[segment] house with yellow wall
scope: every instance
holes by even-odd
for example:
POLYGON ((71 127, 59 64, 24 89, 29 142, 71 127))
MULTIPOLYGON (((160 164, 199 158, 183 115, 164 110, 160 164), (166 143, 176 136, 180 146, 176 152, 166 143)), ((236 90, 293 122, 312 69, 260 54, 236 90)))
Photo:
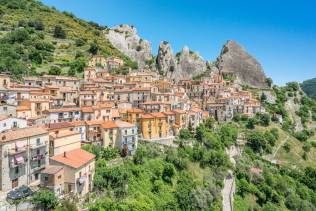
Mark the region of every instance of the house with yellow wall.
POLYGON ((160 112, 155 112, 157 113, 146 114, 142 115, 141 121, 142 135, 144 139, 155 139, 164 138, 168 137, 168 129, 167 116, 164 114, 160 112))

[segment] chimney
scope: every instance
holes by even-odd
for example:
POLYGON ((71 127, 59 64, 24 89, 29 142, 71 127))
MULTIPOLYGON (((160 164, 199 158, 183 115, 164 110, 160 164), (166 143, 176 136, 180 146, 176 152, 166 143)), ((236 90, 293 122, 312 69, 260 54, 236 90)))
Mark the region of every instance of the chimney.
POLYGON ((64 157, 66 157, 66 151, 64 151, 64 157))

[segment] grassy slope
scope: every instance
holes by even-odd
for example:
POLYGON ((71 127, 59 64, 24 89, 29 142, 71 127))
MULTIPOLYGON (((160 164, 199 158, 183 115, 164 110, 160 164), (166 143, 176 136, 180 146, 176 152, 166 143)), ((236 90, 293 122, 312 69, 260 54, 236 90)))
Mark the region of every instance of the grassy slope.
POLYGON ((86 60, 91 56, 88 52, 90 43, 97 42, 102 49, 102 53, 106 56, 114 55, 124 59, 126 63, 130 64, 131 62, 129 58, 124 55, 111 45, 108 40, 105 39, 103 35, 102 29, 95 26, 87 22, 77 18, 67 13, 62 13, 54 9, 48 7, 38 2, 31 0, 21 0, 26 7, 23 9, 11 9, 6 6, 6 4, 1 2, 0 9, 4 14, 0 20, 1 29, 0 37, 8 32, 17 29, 19 20, 23 20, 27 22, 30 20, 41 20, 45 26, 44 35, 45 33, 45 41, 54 43, 55 48, 53 61, 44 61, 43 64, 36 66, 36 70, 40 72, 47 71, 51 65, 59 65, 63 67, 64 72, 67 71, 69 62, 75 61, 75 56, 77 52, 81 52, 86 60), (60 25, 67 32, 67 39, 57 39, 53 37, 53 30, 56 25, 60 25), (80 38, 86 40, 85 45, 78 47, 75 45, 75 41, 80 38))
MULTIPOLYGON (((268 127, 255 127, 259 130, 264 131, 268 130, 272 128, 279 128, 279 132, 279 136, 280 136, 275 145, 272 151, 273 152, 275 152, 279 146, 279 149, 276 154, 274 158, 275 159, 281 162, 281 165, 284 165, 288 167, 297 167, 299 166, 303 168, 309 166, 314 166, 316 162, 316 148, 312 147, 309 153, 308 154, 308 159, 304 160, 302 157, 304 151, 303 150, 303 142, 302 142, 298 140, 290 134, 281 129, 279 127, 277 124, 273 124, 268 127), (288 140, 286 141, 291 145, 291 149, 290 152, 286 152, 284 148, 283 149, 284 144, 284 140, 288 140)), ((315 136, 309 139, 308 141, 316 141, 316 134, 315 136)))

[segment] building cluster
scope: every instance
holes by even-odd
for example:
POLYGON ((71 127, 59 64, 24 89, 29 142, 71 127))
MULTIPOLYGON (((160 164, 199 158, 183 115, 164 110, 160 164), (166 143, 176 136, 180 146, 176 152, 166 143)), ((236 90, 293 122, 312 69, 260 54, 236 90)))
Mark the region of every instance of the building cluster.
POLYGON ((95 156, 81 149, 81 145, 90 144, 105 148, 119 148, 123 155, 133 155, 137 148, 138 140, 160 142, 171 140, 178 135, 180 130, 186 128, 192 131, 210 115, 218 121, 229 121, 237 114, 252 116, 258 112, 263 112, 260 103, 247 91, 243 91, 232 82, 226 81, 220 72, 213 72, 203 77, 199 81, 193 80, 182 80, 176 83, 150 70, 129 70, 128 75, 112 75, 110 71, 123 67, 124 63, 121 59, 114 57, 93 56, 89 62, 89 66, 84 70, 84 78, 47 75, 36 77, 25 77, 22 82, 16 82, 7 75, 0 75, 0 152, 1 160, 0 191, 8 191, 22 185, 40 185, 49 188, 59 195, 71 193, 82 196, 92 190, 95 167, 95 156))

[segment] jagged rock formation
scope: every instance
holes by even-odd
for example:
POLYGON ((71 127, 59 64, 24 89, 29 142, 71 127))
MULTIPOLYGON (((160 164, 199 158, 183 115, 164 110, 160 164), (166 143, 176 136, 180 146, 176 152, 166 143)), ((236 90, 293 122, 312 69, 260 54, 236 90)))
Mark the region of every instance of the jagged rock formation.
POLYGON ((129 57, 134 61, 138 63, 139 67, 144 67, 148 61, 152 60, 152 51, 150 42, 146 40, 141 39, 137 33, 137 31, 135 27, 124 24, 120 25, 112 28, 105 31, 105 35, 108 40, 110 41, 113 46, 129 57))
POLYGON ((167 72, 171 73, 172 72, 176 69, 176 63, 174 58, 172 49, 170 45, 167 41, 164 41, 160 43, 157 56, 156 58, 156 62, 158 70, 164 74, 168 73, 167 72))
POLYGON ((188 47, 184 47, 178 58, 178 67, 177 69, 179 73, 177 74, 175 74, 178 79, 178 77, 183 78, 192 78, 192 77, 200 74, 205 72, 207 69, 206 63, 204 60, 198 53, 190 51, 188 47))
POLYGON ((267 88, 266 78, 264 73, 262 67, 258 61, 249 54, 239 45, 234 41, 228 41, 224 46, 219 57, 217 58, 216 65, 217 68, 224 73, 231 73, 237 76, 241 83, 250 85, 256 87, 263 88, 267 88))
POLYGON ((206 63, 201 56, 197 53, 190 51, 188 47, 184 47, 182 51, 176 55, 176 59, 173 55, 172 49, 169 43, 164 41, 164 42, 160 43, 158 51, 158 55, 156 61, 158 69, 164 73, 168 77, 177 81, 184 79, 189 79, 206 71, 207 67, 206 63))

